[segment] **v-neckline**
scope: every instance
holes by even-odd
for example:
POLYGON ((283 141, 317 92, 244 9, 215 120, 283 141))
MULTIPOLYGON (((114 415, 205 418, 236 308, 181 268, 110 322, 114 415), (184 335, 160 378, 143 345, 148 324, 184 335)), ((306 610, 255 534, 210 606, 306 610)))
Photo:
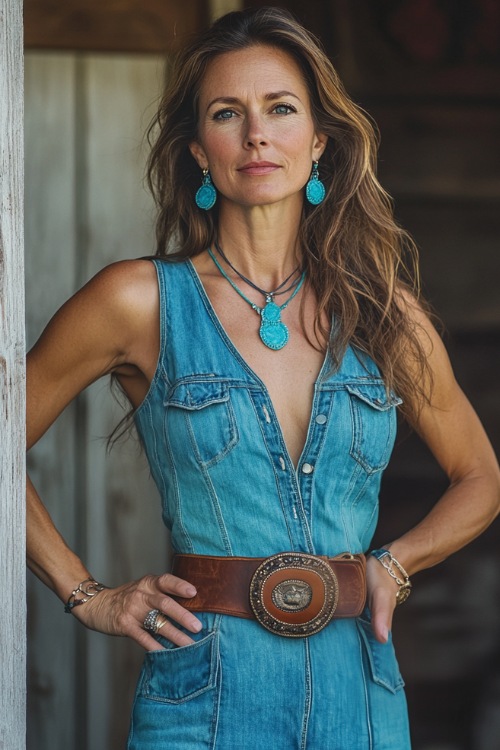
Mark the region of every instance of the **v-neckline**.
POLYGON ((224 342, 234 358, 262 389, 266 395, 276 421, 282 444, 286 451, 286 456, 296 473, 303 460, 304 452, 309 441, 318 385, 322 382, 325 369, 329 360, 329 350, 326 350, 323 362, 313 383, 313 395, 305 439, 296 466, 292 458, 284 434, 283 429, 276 412, 268 387, 246 360, 240 352, 225 329, 215 309, 198 272, 190 258, 187 263, 198 291, 213 322, 216 326, 224 342))

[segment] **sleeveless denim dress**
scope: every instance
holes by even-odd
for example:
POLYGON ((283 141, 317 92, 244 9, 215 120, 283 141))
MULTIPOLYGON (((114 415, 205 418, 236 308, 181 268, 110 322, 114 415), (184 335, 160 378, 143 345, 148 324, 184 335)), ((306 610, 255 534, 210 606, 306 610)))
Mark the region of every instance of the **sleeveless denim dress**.
MULTIPOLYGON (((307 439, 297 469, 291 461, 266 387, 240 356, 223 329, 192 264, 155 260, 160 290, 161 339, 158 366, 148 394, 134 416, 162 502, 164 523, 170 529, 173 549, 178 552, 225 556, 269 556, 286 550, 329 556, 367 551, 377 522, 380 476, 388 462, 395 438, 397 397, 389 397, 374 362, 348 349, 340 368, 334 371, 327 356, 316 383, 307 439)), ((405 750, 410 748, 406 703, 402 681, 391 641, 382 645, 374 640, 367 611, 363 617, 333 621, 319 633, 307 638, 284 638, 267 631, 256 621, 210 613, 198 614, 204 626, 191 645, 179 648, 157 635, 166 650, 146 653, 135 696, 128 746, 129 750, 405 750)))

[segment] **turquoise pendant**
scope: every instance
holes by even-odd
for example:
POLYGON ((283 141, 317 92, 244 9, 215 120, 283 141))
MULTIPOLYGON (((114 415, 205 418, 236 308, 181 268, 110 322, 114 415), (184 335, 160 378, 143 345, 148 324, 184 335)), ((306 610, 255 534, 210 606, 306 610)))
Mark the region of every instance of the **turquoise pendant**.
POLYGON ((263 343, 269 348, 273 350, 280 350, 285 346, 289 338, 289 334, 287 326, 281 320, 281 308, 269 299, 266 304, 261 310, 261 322, 259 335, 263 343))

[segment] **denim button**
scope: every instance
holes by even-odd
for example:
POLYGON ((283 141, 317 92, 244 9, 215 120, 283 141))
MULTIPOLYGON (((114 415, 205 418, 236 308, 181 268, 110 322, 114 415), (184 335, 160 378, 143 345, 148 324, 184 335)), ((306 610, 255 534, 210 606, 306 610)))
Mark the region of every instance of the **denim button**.
POLYGON ((312 473, 314 469, 314 468, 311 464, 307 463, 304 463, 302 466, 302 473, 306 474, 307 475, 312 473))
POLYGON ((286 464, 284 459, 283 456, 280 456, 279 459, 280 465, 283 471, 284 470, 286 469, 286 464))
POLYGON ((316 418, 315 417, 315 422, 320 425, 322 425, 326 423, 327 422, 327 418, 326 415, 322 414, 318 414, 316 418))

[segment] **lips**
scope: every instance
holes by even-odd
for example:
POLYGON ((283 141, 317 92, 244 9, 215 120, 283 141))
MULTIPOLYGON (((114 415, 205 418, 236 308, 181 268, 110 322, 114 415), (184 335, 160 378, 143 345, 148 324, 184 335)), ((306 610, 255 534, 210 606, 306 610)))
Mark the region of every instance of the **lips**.
POLYGON ((280 168, 278 164, 266 161, 261 161, 257 162, 251 162, 246 164, 237 170, 243 174, 254 175, 263 175, 271 173, 276 170, 280 168))

